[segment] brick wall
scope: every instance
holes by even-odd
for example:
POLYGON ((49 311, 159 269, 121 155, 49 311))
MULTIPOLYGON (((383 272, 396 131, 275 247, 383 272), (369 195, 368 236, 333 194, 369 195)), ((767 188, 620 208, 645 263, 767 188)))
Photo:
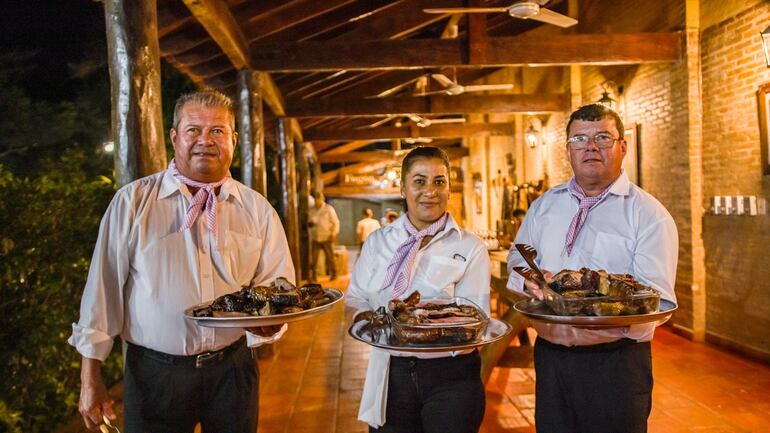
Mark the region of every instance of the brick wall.
MULTIPOLYGON (((704 173, 704 207, 708 206, 707 198, 716 195, 754 195, 770 200, 770 176, 762 176, 756 90, 761 84, 770 82, 770 69, 766 68, 758 34, 770 24, 770 2, 760 2, 703 29, 701 36, 703 101, 704 173)), ((768 246, 770 242, 770 217, 705 216, 703 234, 706 253, 707 289, 706 337, 768 355, 770 350, 770 274, 768 246)))

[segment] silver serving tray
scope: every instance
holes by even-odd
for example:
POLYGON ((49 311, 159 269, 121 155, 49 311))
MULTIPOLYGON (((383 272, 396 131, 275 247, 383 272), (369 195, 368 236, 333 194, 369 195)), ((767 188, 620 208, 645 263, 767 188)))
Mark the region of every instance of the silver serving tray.
POLYGON ((658 322, 663 323, 668 320, 677 308, 676 304, 670 301, 663 299, 660 300, 659 312, 636 315, 604 316, 562 316, 554 314, 552 310, 543 302, 532 299, 525 299, 515 303, 513 307, 515 310, 533 321, 554 324, 564 324, 593 329, 622 327, 631 325, 658 322))
POLYGON ((328 311, 338 303, 343 300, 344 295, 340 290, 331 288, 323 288, 326 293, 331 295, 335 298, 328 304, 294 313, 278 314, 266 316, 250 316, 246 315, 242 316, 218 317, 193 317, 192 310, 210 305, 213 301, 208 301, 188 308, 183 312, 186 319, 194 321, 201 326, 215 328, 244 328, 276 325, 296 321, 308 319, 328 311))
POLYGON ((359 321, 353 324, 348 330, 348 334, 356 340, 381 349, 403 352, 436 352, 459 351, 466 350, 485 345, 490 344, 506 336, 512 330, 511 325, 495 318, 489 318, 489 322, 483 334, 476 340, 464 343, 445 345, 438 344, 434 345, 412 345, 400 343, 392 334, 389 326, 378 327, 374 331, 368 321, 359 321))

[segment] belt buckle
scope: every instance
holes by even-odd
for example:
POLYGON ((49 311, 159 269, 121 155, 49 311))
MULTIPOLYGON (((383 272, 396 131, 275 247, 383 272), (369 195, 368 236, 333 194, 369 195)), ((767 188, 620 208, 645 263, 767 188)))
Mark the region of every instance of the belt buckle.
POLYGON ((195 368, 200 368, 205 367, 208 362, 212 360, 220 357, 221 352, 208 352, 197 355, 195 359, 195 368))

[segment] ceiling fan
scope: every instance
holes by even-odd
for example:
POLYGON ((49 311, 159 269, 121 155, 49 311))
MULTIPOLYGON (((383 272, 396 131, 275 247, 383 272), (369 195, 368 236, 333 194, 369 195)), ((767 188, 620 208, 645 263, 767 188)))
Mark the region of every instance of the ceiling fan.
POLYGON ((455 80, 450 79, 445 74, 436 73, 430 75, 445 88, 442 90, 431 92, 426 92, 418 95, 420 96, 436 94, 444 94, 452 96, 470 92, 475 92, 497 90, 509 90, 514 88, 513 84, 495 84, 473 85, 461 85, 455 80))
POLYGON ((402 127, 404 123, 410 121, 414 122, 417 126, 422 128, 437 124, 460 123, 465 123, 466 119, 463 117, 440 118, 432 119, 415 114, 408 114, 406 115, 390 115, 373 123, 355 128, 358 129, 366 129, 375 128, 383 125, 395 120, 393 124, 394 127, 402 127))
MULTIPOLYGON (((432 119, 414 114, 408 114, 406 117, 417 125, 417 126, 422 128, 437 124, 460 123, 466 122, 466 119, 463 117, 458 117, 442 118, 432 119)), ((399 120, 394 123, 394 126, 400 127, 404 124, 399 120)))
POLYGON ((530 19, 554 25, 565 28, 572 26, 578 23, 576 19, 541 7, 549 1, 547 0, 536 0, 534 1, 520 1, 506 7, 479 7, 457 8, 432 8, 422 10, 426 13, 437 14, 478 13, 487 13, 504 12, 515 18, 526 19, 530 19))

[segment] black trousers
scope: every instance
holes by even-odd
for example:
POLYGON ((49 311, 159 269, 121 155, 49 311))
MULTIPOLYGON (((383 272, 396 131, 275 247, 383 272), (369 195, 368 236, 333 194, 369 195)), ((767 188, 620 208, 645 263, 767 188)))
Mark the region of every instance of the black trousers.
POLYGON ((259 378, 258 365, 242 340, 238 348, 230 352, 215 364, 199 368, 194 365, 170 362, 168 355, 155 354, 129 344, 127 349, 124 381, 125 433, 192 433, 196 424, 201 422, 202 432, 229 433, 255 433, 257 428, 259 378))
POLYGON ((481 361, 477 351, 470 354, 436 359, 422 359, 411 357, 391 357, 385 425, 377 429, 370 427, 369 432, 386 433, 477 433, 484 417, 485 403, 484 388, 480 378, 481 361))
POLYGON ((534 350, 536 378, 536 425, 538 433, 643 433, 647 431, 647 421, 652 405, 652 389, 653 385, 651 351, 650 342, 638 343, 627 338, 611 343, 580 347, 568 347, 551 343, 537 337, 534 350))
POLYGON ((332 279, 336 279, 337 274, 336 265, 332 243, 331 241, 317 242, 319 241, 311 241, 311 261, 310 265, 311 269, 311 274, 315 277, 317 263, 318 261, 320 252, 323 251, 325 259, 326 272, 330 277, 332 279))

